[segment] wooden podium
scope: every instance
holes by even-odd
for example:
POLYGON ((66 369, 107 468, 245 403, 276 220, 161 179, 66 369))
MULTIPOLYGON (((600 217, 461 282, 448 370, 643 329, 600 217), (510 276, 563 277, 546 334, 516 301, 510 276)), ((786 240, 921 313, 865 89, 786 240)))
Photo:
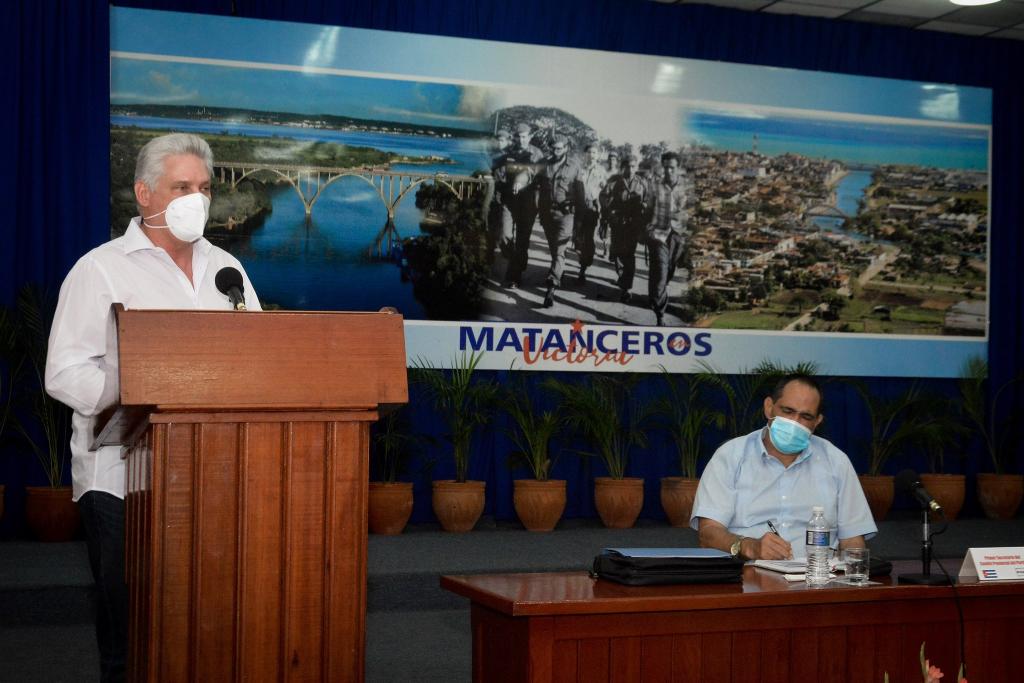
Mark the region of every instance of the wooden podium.
POLYGON ((97 438, 100 443, 127 443, 127 577, 130 591, 129 678, 136 681, 362 681, 364 672, 369 427, 383 407, 408 401, 402 316, 395 314, 281 312, 131 311, 116 307, 121 407, 97 438))

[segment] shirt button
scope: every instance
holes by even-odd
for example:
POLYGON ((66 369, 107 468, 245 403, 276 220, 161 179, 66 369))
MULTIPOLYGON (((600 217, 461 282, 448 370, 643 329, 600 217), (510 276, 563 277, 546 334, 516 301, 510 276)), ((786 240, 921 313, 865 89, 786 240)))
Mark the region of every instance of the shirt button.
POLYGON ((782 496, 781 497, 782 500, 787 500, 787 496, 784 495, 782 496))

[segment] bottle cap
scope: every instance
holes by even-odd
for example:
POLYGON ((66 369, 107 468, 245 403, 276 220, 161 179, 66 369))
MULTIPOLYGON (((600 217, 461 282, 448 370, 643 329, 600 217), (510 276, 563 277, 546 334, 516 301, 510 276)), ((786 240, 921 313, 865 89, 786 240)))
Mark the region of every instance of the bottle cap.
POLYGON ((820 505, 816 505, 812 507, 812 513, 817 514, 821 513, 822 515, 824 511, 824 507, 820 505))

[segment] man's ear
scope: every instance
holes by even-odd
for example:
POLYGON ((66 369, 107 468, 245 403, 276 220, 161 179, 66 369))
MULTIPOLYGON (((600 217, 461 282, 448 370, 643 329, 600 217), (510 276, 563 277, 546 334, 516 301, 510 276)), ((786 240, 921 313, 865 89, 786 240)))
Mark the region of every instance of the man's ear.
POLYGON ((763 409, 764 415, 766 419, 771 419, 773 406, 774 404, 770 396, 766 396, 764 400, 763 405, 763 409))
POLYGON ((817 430, 817 429, 823 421, 824 419, 824 415, 820 413, 816 419, 813 431, 817 430))
POLYGON ((151 192, 148 186, 141 180, 134 183, 134 192, 137 204, 144 209, 149 206, 151 198, 151 192))

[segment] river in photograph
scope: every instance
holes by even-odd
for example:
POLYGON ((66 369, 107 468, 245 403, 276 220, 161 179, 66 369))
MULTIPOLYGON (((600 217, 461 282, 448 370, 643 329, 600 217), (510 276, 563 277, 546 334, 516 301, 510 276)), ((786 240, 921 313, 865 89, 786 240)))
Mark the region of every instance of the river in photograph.
MULTIPOLYGON (((215 237, 211 240, 240 259, 262 301, 297 310, 376 310, 383 306, 394 306, 409 319, 421 319, 427 316, 413 296, 411 283, 402 280, 397 264, 368 255, 387 219, 386 208, 375 188, 360 178, 346 177, 332 183, 319 197, 307 222, 302 202, 291 185, 277 185, 270 190, 273 211, 251 235, 225 238, 215 237)), ((466 174, 489 167, 486 140, 415 135, 352 132, 278 126, 126 116, 111 117, 111 125, 166 129, 201 134, 230 134, 254 137, 280 137, 312 142, 321 141, 370 148, 410 156, 437 156, 451 159, 455 163, 430 165, 392 165, 394 172, 466 174)), ((401 238, 419 234, 423 213, 415 207, 415 188, 406 195, 396 210, 395 224, 401 238)))
MULTIPOLYGON (((856 216, 860 208, 860 202, 864 197, 866 189, 871 185, 872 172, 868 170, 852 170, 840 179, 835 188, 836 200, 836 207, 848 217, 852 218, 856 216)), ((812 219, 813 223, 830 232, 840 232, 860 240, 867 240, 867 236, 857 232, 841 230, 845 218, 826 216, 819 216, 812 219)))

